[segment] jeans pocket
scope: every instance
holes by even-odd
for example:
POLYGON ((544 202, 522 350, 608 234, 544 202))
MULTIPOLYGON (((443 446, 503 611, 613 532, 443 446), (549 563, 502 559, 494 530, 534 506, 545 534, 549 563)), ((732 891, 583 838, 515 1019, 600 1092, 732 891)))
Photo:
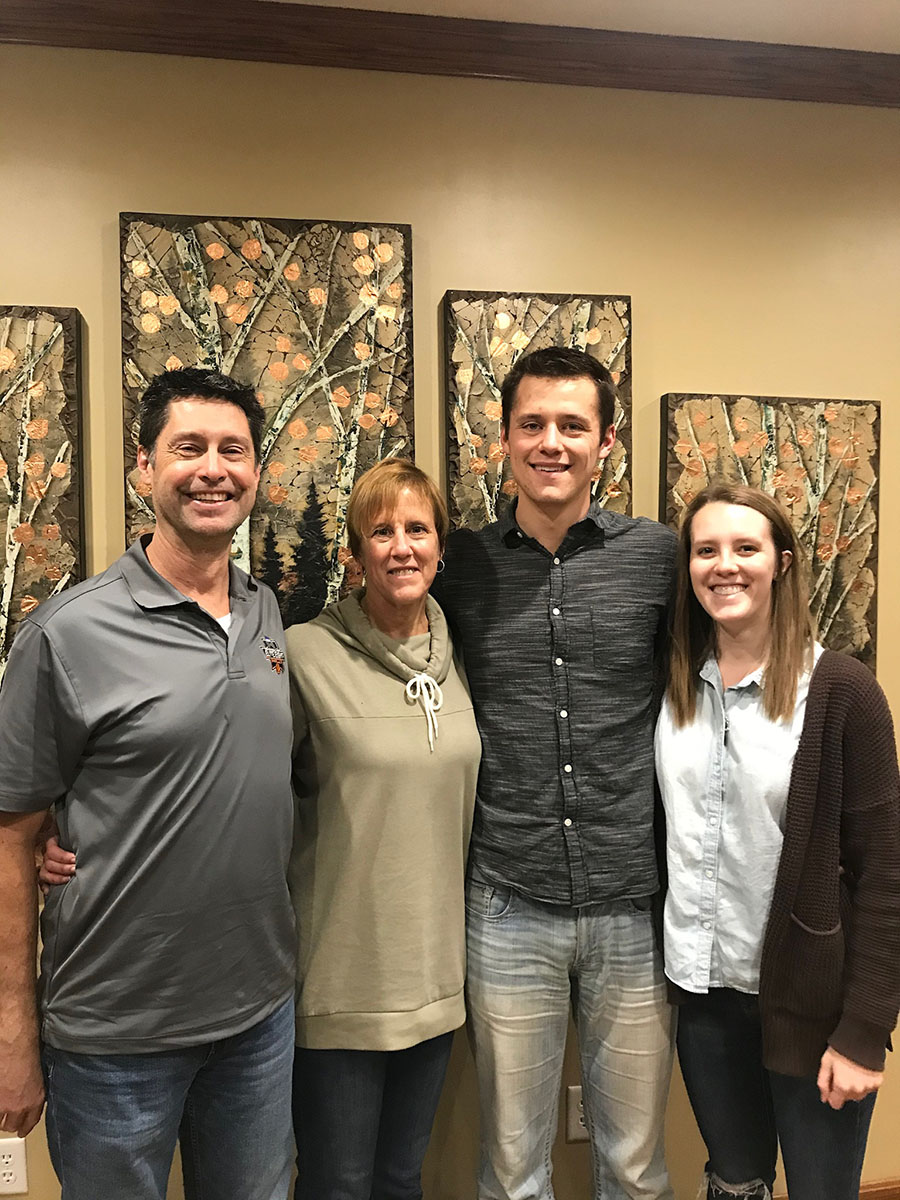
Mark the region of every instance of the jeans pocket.
POLYGON ((505 916, 510 910, 514 893, 511 888, 495 884, 481 878, 470 878, 467 882, 465 897, 465 906, 470 916, 488 920, 496 920, 505 916))

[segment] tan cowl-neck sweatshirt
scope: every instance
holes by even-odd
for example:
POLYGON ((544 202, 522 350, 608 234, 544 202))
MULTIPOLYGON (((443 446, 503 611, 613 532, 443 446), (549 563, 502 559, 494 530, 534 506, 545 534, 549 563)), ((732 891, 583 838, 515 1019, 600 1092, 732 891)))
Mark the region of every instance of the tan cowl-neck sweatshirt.
POLYGON ((437 603, 428 599, 429 633, 399 644, 374 628, 361 608, 359 591, 307 623, 286 632, 294 726, 295 837, 289 877, 299 928, 297 979, 297 1044, 312 1048, 401 1049, 454 1029, 464 1022, 464 875, 481 747, 464 676, 454 658, 446 621, 437 603), (407 695, 407 682, 422 671, 438 682, 443 696, 432 751, 423 701, 407 695))

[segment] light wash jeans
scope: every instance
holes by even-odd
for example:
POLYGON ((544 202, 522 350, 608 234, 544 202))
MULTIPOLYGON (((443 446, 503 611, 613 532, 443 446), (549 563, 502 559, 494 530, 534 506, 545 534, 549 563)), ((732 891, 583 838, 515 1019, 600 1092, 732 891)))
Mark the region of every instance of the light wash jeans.
POLYGON ((176 1142, 180 1140, 186 1200, 286 1200, 293 1157, 290 1112, 294 1030, 293 997, 270 1016, 245 1031, 221 1041, 157 1053, 100 1056, 72 1053, 44 1046, 43 1054, 47 1099, 47 1134, 51 1160, 62 1187, 62 1200, 163 1200, 176 1142))
POLYGON ((672 1064, 674 1024, 648 902, 619 901, 576 908, 542 903, 486 881, 475 871, 467 884, 467 988, 469 1020, 474 1042, 481 1106, 481 1159, 478 1200, 553 1200, 551 1152, 556 1130, 560 1083, 570 1005, 575 1019, 580 1051, 585 1118, 592 1144, 594 1200, 674 1200, 664 1161, 664 1116, 672 1064))

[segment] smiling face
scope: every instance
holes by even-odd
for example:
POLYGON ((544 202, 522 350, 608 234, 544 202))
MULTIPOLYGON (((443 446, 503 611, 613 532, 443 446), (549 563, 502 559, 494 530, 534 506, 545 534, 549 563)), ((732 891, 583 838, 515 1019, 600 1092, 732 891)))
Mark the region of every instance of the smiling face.
POLYGON ((167 420, 152 451, 139 447, 137 459, 141 477, 151 488, 159 535, 164 539, 191 549, 229 543, 233 532, 249 514, 255 499, 259 474, 246 415, 236 405, 226 402, 189 398, 170 402, 167 420))
POLYGON ((510 415, 508 428, 502 432, 502 444, 509 457, 513 476, 518 486, 519 522, 532 508, 554 520, 563 513, 571 524, 585 515, 589 506, 592 477, 598 462, 609 454, 615 439, 615 427, 601 432, 597 384, 589 377, 547 378, 525 375, 519 383, 510 415))
POLYGON ((791 551, 783 551, 780 560, 774 544, 769 520, 761 513, 745 505, 713 502, 703 506, 694 515, 691 526, 690 576, 693 589, 698 601, 718 626, 732 634, 768 630, 772 608, 772 585, 776 577, 790 566, 791 551))
POLYGON ((358 557, 365 572, 366 586, 366 609, 375 626, 385 629, 393 627, 400 612, 424 616, 426 596, 436 573, 441 551, 432 505, 427 498, 408 487, 400 490, 393 510, 377 513, 363 528, 358 557))

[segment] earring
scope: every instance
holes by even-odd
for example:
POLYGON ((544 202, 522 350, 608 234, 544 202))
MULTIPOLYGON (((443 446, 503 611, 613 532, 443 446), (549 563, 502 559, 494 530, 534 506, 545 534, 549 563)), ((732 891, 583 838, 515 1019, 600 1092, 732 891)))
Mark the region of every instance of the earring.
POLYGON ((439 574, 443 572, 445 568, 445 563, 443 557, 441 557, 438 562, 436 570, 436 574, 439 574))

